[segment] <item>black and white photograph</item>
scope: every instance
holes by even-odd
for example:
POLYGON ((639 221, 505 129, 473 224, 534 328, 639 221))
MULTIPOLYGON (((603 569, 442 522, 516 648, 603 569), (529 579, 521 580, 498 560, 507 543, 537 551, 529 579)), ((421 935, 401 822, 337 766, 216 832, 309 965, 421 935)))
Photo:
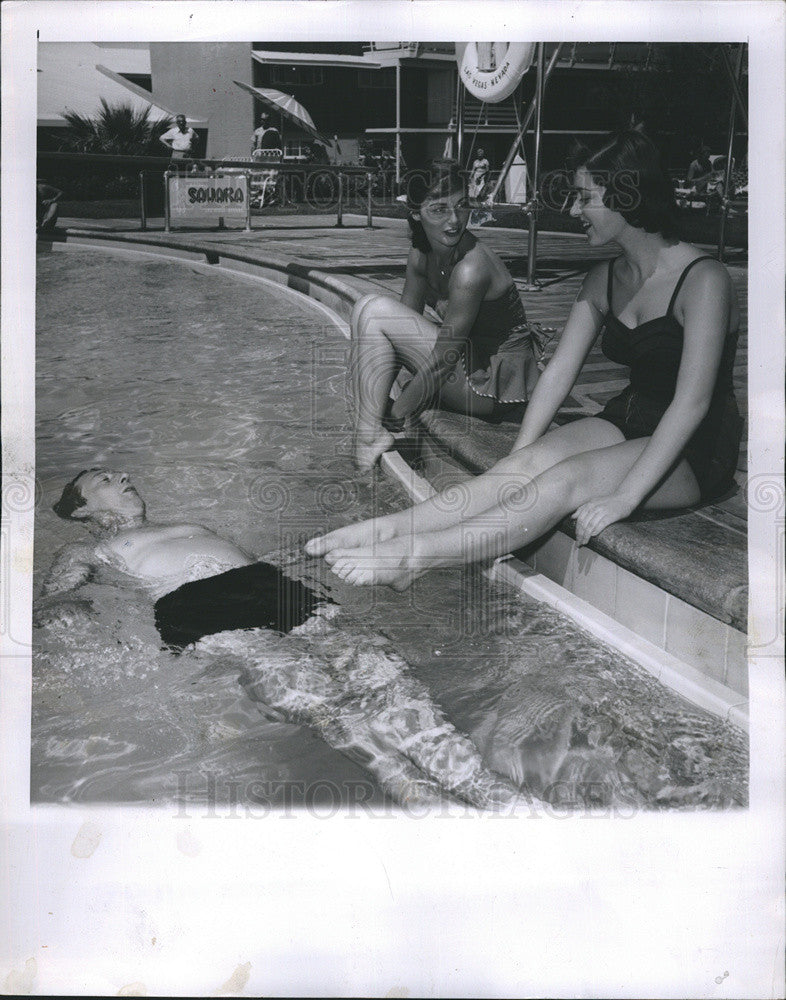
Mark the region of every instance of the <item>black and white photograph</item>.
POLYGON ((769 944, 783 932, 781 852, 756 857, 767 828, 782 835, 782 753, 771 748, 783 726, 783 232, 753 222, 783 216, 783 101, 772 113, 771 145, 758 80, 779 89, 760 40, 784 21, 760 3, 751 30, 735 32, 729 4, 587 4, 607 19, 571 32, 570 4, 498 4, 502 42, 465 41, 459 9, 473 15, 480 4, 378 4, 379 24, 362 6, 277 4, 4 4, 4 83, 26 115, 4 106, 4 160, 25 183, 18 250, 4 209, 3 572, 16 580, 4 599, 4 715, 17 733, 8 823, 45 830, 67 846, 69 883, 9 930, 4 992, 152 995, 777 996, 784 973, 769 944), (185 974, 177 963, 200 943, 211 889, 181 869, 193 917, 161 894, 168 862, 151 850, 127 877, 124 847, 109 868, 108 839, 165 836, 174 867, 226 858, 210 875, 232 887, 211 918, 229 967, 199 978, 206 954, 185 974), (249 894, 271 891, 271 857, 288 920, 254 956, 230 945, 229 914, 246 863, 249 894), (454 945, 471 931, 453 907, 501 908, 504 933, 462 957, 444 958, 428 905, 451 911, 442 932, 454 945), (728 910, 675 915, 667 893, 694 852, 728 910), (100 908, 133 957, 64 948, 69 920, 94 920, 100 908), (599 904, 620 938, 571 948, 607 890, 648 916, 624 931, 617 904, 599 904), (335 928, 297 934, 305 891, 338 907, 335 928), (395 860, 364 896, 365 831, 395 860), (379 920, 363 958, 349 959, 343 942, 367 908, 379 920), (20 944, 41 921, 58 921, 59 957, 20 944), (389 906, 402 892, 415 922, 406 932, 373 904, 383 889, 389 906), (508 939, 525 954, 479 974, 480 956, 508 939), (555 954, 573 954, 522 973, 564 914, 555 954), (746 865, 724 886, 724 846, 745 840, 746 865), (140 918, 112 882, 125 878, 153 899, 140 918), (523 921, 527 885, 547 891, 547 914, 523 921), (6 58, 17 22, 27 41, 12 71, 6 58), (741 962, 720 958, 734 919, 741 962), (676 837, 689 840, 672 871, 641 855, 680 855, 676 837), (336 842, 343 875, 316 865, 336 842), (513 881, 492 847, 498 837, 515 860, 513 881), (667 942, 642 929, 650 919, 668 924, 667 942), (665 6, 680 8, 686 30, 670 28, 665 6), (448 880, 436 896, 423 888, 440 869, 448 880), (632 7, 647 8, 663 30, 635 19, 632 7), (75 973, 76 954, 97 959, 91 972, 75 973), (495 874, 466 873, 477 855, 495 874), (662 951, 683 969, 655 969, 662 951), (701 31, 685 8, 706 9, 701 31), (161 949, 177 933, 178 961, 161 949), (262 853, 244 862, 240 842, 262 853))
POLYGON ((483 809, 535 802, 573 808, 734 808, 747 804, 745 411, 747 404, 747 53, 745 44, 306 42, 40 43, 38 64, 37 475, 43 494, 36 525, 32 796, 35 801, 196 801, 382 803, 463 802, 483 809))

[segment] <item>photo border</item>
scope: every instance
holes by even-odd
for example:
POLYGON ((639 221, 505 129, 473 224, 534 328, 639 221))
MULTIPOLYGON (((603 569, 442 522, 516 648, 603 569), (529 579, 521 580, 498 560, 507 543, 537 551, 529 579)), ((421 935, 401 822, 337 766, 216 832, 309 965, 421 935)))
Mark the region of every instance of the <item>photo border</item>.
POLYGON ((324 2, 58 2, 2 4, 2 162, 3 627, 0 648, 0 782, 6 882, 0 902, 8 927, 0 930, 0 979, 7 991, 64 994, 195 994, 453 996, 780 996, 783 991, 784 682, 783 678, 784 202, 784 6, 763 0, 602 2, 324 2), (749 809, 720 814, 640 814, 623 821, 590 816, 525 818, 283 817, 187 819, 174 809, 29 806, 31 612, 34 502, 35 86, 37 41, 104 41, 408 38, 482 40, 492 27, 498 36, 586 41, 748 41, 750 130, 749 293, 749 476, 758 489, 749 520, 751 781, 749 809))

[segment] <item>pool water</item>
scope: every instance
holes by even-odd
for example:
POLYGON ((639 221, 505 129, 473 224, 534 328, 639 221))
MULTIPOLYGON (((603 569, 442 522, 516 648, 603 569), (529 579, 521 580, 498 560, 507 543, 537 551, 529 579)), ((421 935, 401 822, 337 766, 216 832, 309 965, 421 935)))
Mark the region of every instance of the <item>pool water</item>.
POLYGON ((118 574, 83 585, 58 615, 43 618, 34 629, 31 801, 162 803, 183 807, 315 805, 463 802, 483 807, 532 799, 567 808, 720 808, 747 803, 748 751, 746 734, 683 701, 625 658, 591 638, 561 614, 488 582, 475 570, 431 572, 402 595, 385 588, 355 589, 338 582, 321 562, 299 556, 301 541, 320 531, 402 506, 407 499, 382 477, 356 473, 351 462, 346 390, 347 341, 324 314, 276 289, 208 268, 156 258, 71 248, 38 256, 37 337, 37 472, 44 494, 36 516, 35 589, 61 546, 88 538, 80 526, 61 521, 50 511, 65 482, 83 468, 101 465, 128 471, 146 501, 151 522, 200 522, 256 556, 268 558, 330 597, 336 606, 285 637, 258 630, 207 637, 179 656, 161 647, 150 598, 118 574))

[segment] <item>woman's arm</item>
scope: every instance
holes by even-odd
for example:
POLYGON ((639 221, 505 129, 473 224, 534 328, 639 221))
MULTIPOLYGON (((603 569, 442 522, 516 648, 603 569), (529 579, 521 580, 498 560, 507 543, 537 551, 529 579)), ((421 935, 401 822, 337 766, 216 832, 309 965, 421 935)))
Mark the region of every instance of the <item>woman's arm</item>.
POLYGON ((672 468, 708 411, 711 402, 731 314, 733 295, 731 280, 726 268, 718 262, 706 261, 696 266, 686 280, 682 293, 684 338, 682 355, 674 397, 644 449, 615 493, 584 505, 577 513, 577 539, 582 545, 608 525, 628 516, 654 491, 672 468))
POLYGON ((423 407, 435 395, 442 383, 455 367, 462 355, 482 301, 490 286, 492 278, 489 269, 482 258, 469 260, 465 258, 454 269, 449 280, 447 309, 426 367, 418 371, 392 406, 391 412, 394 418, 403 418, 423 407))
POLYGON ((401 303, 419 313, 423 312, 425 306, 427 289, 426 256, 423 252, 413 247, 410 250, 407 261, 404 287, 402 291, 401 303))
POLYGON ((601 327, 604 313, 605 287, 608 266, 605 262, 592 268, 585 278, 578 296, 573 306, 555 352, 537 383, 527 407, 522 424, 512 450, 516 451, 534 442, 547 430, 559 408, 573 387, 601 327))

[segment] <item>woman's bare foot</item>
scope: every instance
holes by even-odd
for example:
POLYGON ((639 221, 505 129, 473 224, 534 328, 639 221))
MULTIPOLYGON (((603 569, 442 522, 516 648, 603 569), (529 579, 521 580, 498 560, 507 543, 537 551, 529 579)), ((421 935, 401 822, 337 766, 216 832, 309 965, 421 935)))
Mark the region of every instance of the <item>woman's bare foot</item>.
POLYGON ((324 556, 336 549, 350 549, 370 547, 379 543, 388 541, 395 536, 395 528, 390 517, 383 517, 370 519, 341 527, 323 535, 312 538, 305 544, 304 549, 309 556, 324 556))
POLYGON ((396 590, 404 590, 418 577, 432 568, 427 561, 419 559, 413 551, 412 538, 394 537, 388 541, 364 548, 335 549, 326 555, 326 560, 330 565, 333 572, 341 579, 356 586, 387 585, 396 590))
POLYGON ((392 433, 380 427, 378 431, 371 436, 357 434, 354 447, 354 458, 357 468, 361 471, 370 471, 383 453, 391 449, 395 443, 395 439, 392 433))

